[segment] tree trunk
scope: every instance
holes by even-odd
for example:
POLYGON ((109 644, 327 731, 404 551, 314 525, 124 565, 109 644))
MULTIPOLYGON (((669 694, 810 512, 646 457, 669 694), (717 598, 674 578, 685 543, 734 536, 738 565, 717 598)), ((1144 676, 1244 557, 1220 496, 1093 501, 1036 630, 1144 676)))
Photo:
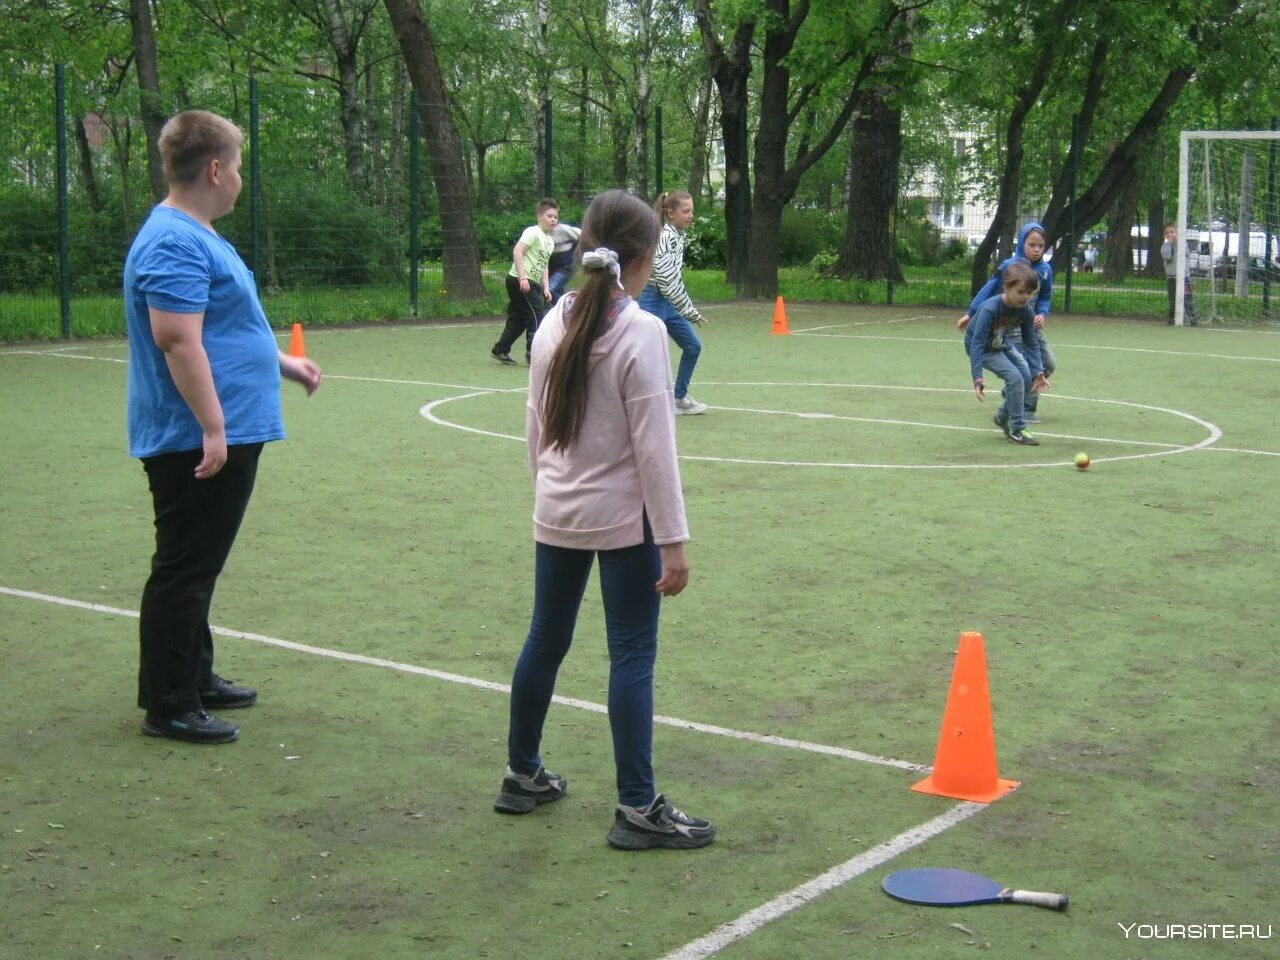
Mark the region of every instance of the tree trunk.
POLYGON ((1027 120, 1047 82, 1059 48, 1067 36, 1066 28, 1073 17, 1079 0, 1062 0, 1057 7, 1046 10, 1035 34, 1041 44, 1026 82, 1019 89, 1006 127, 1004 169, 1001 176, 996 209, 991 226, 975 252, 971 278, 971 294, 976 292, 987 280, 998 242, 1011 236, 1016 226, 1019 185, 1023 155, 1023 134, 1027 120))
POLYGON ((885 96, 895 92, 888 88, 877 88, 854 119, 849 161, 851 191, 846 213, 844 233, 837 261, 832 270, 832 274, 846 280, 856 277, 863 280, 890 278, 899 283, 904 279, 898 266, 891 228, 896 201, 896 173, 901 151, 901 110, 891 106, 885 96))
MULTIPOLYGON (((1072 165, 1079 165, 1079 157, 1088 141, 1093 122, 1101 99, 1105 67, 1109 49, 1109 39, 1105 36, 1097 39, 1094 44, 1078 117, 1075 142, 1076 153, 1069 153, 1056 181, 1049 201, 1040 222, 1046 229, 1046 239, 1049 246, 1053 245, 1059 219, 1068 224, 1072 165)), ((1072 241, 1077 244, 1083 228, 1077 223, 1077 235, 1072 241)), ((1069 257, 1074 255, 1074 251, 1064 251, 1063 255, 1069 257)))
POLYGON ((1133 271, 1132 228, 1135 220, 1138 188, 1138 178, 1136 170, 1129 178, 1119 193, 1109 216, 1109 228, 1104 247, 1106 261, 1103 270, 1104 282, 1122 284, 1133 271))
POLYGON ((134 227, 132 211, 132 194, 130 180, 131 125, 129 119, 125 117, 123 134, 113 120, 108 123, 118 167, 120 171, 122 216, 127 233, 132 234, 134 227))
MULTIPOLYGON (((1168 113, 1195 72, 1194 66, 1182 65, 1171 70, 1147 109, 1125 138, 1110 154, 1090 186, 1077 197, 1076 228, 1081 235, 1105 216, 1133 166, 1158 132, 1168 113)), ((1065 232, 1065 207, 1059 207, 1046 212, 1044 223, 1049 234, 1047 238, 1049 245, 1055 245, 1065 232)))
POLYGON ((80 173, 90 208, 95 213, 101 212, 103 206, 98 192, 94 170, 91 150, 83 117, 76 117, 74 123, 74 129, 79 161, 80 173))
POLYGON ((346 182, 353 192, 361 192, 363 185, 363 129, 356 41, 352 38, 338 0, 323 0, 324 32, 334 52, 338 75, 340 98, 340 118, 343 131, 346 182))
POLYGON ((891 5, 885 9, 883 22, 870 29, 874 39, 865 53, 843 103, 824 135, 810 147, 805 136, 791 165, 787 166, 787 147, 791 127, 819 89, 817 83, 803 88, 795 104, 791 103, 789 56, 810 9, 808 0, 797 0, 794 13, 789 0, 765 0, 767 24, 763 46, 760 114, 755 149, 755 180, 752 207, 768 211, 768 218, 752 219, 747 274, 747 295, 770 299, 776 296, 779 237, 781 210, 793 197, 805 171, 819 161, 842 134, 854 112, 865 98, 863 86, 883 57, 901 42, 901 30, 910 23, 903 9, 891 5))
POLYGON ((589 104, 589 84, 590 80, 589 67, 584 64, 580 70, 580 82, 578 94, 577 153, 577 161, 574 165, 575 172, 573 181, 572 196, 578 203, 585 203, 587 191, 587 181, 588 121, 590 113, 589 104))
POLYGON ((532 127, 534 143, 534 194, 541 196, 546 189, 547 177, 546 108, 549 101, 549 73, 547 65, 549 61, 548 29, 549 25, 549 0, 537 0, 536 10, 537 22, 535 37, 535 66, 537 85, 532 127))
POLYGON ((148 0, 131 0, 130 10, 132 27, 134 56, 139 86, 141 114, 147 141, 148 169, 153 197, 157 203, 166 197, 168 189, 158 145, 161 130, 166 120, 162 106, 154 32, 148 0))
MULTIPOLYGON (((651 97, 651 68, 652 52, 651 25, 653 0, 636 0, 637 23, 636 96, 634 107, 633 134, 637 168, 637 192, 641 197, 650 198, 648 116, 651 97)), ((660 192, 664 185, 659 182, 655 189, 660 192)))
POLYGON ((1146 264, 1143 272, 1145 276, 1153 278, 1162 278, 1164 274, 1162 258, 1160 248, 1163 242, 1163 228, 1165 219, 1163 198, 1159 191, 1160 187, 1157 182, 1153 187, 1148 199, 1147 216, 1146 264))
POLYGON ((749 81, 751 69, 751 45, 756 27, 755 19, 745 21, 738 26, 727 49, 720 43, 716 32, 710 0, 694 0, 695 15, 708 59, 708 68, 715 81, 721 100, 720 121, 725 161, 726 280, 736 282, 738 275, 739 238, 744 246, 751 227, 751 188, 747 157, 749 81))
POLYGON ((384 195, 385 169, 383 147, 385 142, 375 97, 375 62, 367 57, 364 73, 364 117, 365 147, 369 157, 372 182, 372 195, 375 201, 380 203, 384 195))
POLYGON ((607 110, 610 120, 610 142, 612 146, 611 163, 612 186, 625 189, 628 185, 630 148, 625 112, 617 107, 617 83, 608 66, 602 67, 601 77, 605 90, 607 110))
POLYGON ((713 80, 709 72, 703 74, 699 87, 694 111, 689 184, 688 190, 695 201, 700 201, 704 186, 707 181, 707 139, 710 104, 713 80))
POLYGON ((1235 296, 1244 297, 1248 293, 1250 237, 1253 214, 1253 157, 1250 146, 1246 142, 1241 162, 1241 193, 1240 198, 1235 286, 1235 296))
POLYGON ((393 97, 391 113, 390 152, 388 178, 396 187, 388 191, 389 196, 398 198, 405 192, 401 189, 404 179, 404 152, 408 126, 407 121, 408 105, 406 72, 404 63, 401 59, 394 64, 393 97))
POLYGON ((396 36, 402 50, 411 81, 419 96, 424 139, 438 199, 443 238, 443 264, 445 288, 454 299, 482 299, 485 295, 480 270, 471 205, 459 138, 448 108, 443 80, 432 34, 417 0, 384 0, 396 36))

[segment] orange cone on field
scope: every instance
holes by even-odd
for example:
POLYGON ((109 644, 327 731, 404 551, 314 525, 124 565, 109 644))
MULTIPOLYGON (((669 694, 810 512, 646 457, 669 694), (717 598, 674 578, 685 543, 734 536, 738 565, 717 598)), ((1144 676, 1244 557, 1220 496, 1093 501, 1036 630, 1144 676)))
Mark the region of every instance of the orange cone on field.
POLYGON ((773 322, 771 335, 785 335, 789 334, 788 322, 783 298, 779 295, 776 299, 773 315, 773 322))
POLYGON ((949 692, 942 722, 932 774, 911 787, 912 791, 984 803, 998 799, 1018 786, 1018 782, 998 778, 993 724, 982 634, 975 632, 965 632, 961 634, 949 692))
POLYGON ((302 326, 299 322, 292 325, 289 348, 288 352, 290 356, 297 357, 305 357, 306 353, 303 336, 302 326))

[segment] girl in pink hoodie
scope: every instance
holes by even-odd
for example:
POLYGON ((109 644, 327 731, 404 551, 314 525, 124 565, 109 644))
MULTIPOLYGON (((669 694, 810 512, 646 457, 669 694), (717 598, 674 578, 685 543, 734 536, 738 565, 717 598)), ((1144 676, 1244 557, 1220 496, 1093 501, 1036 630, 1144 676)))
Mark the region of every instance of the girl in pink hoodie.
POLYGON ((716 833, 710 822, 683 814, 656 791, 652 762, 653 680, 660 598, 682 592, 690 574, 683 543, 688 537, 675 443, 674 409, 666 330, 661 320, 640 309, 634 299, 649 280, 660 227, 654 210, 627 191, 613 190, 598 195, 584 215, 579 250, 586 281, 578 292, 566 295, 544 320, 533 341, 526 431, 534 489, 535 593, 532 623, 513 675, 507 766, 495 810, 521 814, 566 795, 566 778, 544 770, 539 754, 542 732, 560 664, 567 653, 592 564, 598 556, 611 665, 608 704, 614 748, 619 802, 607 842, 622 849, 689 848, 710 844, 716 833))

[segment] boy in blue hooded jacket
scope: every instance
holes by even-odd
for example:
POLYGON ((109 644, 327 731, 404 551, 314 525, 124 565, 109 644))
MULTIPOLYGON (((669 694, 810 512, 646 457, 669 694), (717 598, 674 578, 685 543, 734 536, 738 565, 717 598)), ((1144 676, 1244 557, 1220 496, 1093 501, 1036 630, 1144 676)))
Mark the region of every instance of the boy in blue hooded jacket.
POLYGON ((1008 264, 1003 271, 1003 293, 988 299, 976 311, 964 335, 965 348, 970 360, 972 381, 978 401, 984 401, 985 383, 981 372, 985 366, 1004 380, 1005 400, 995 414, 995 422, 1005 433, 1010 442, 1021 445, 1038 445, 1039 441, 1024 431, 1026 398, 1049 388, 1036 340, 1031 302, 1037 295, 1038 287, 1036 274, 1028 263, 1015 261, 1008 264), (1023 344, 1021 352, 1011 344, 1009 334, 1015 330, 1021 332, 1023 344))
MULTIPOLYGON (((966 314, 956 323, 957 330, 964 331, 971 318, 985 301, 1001 292, 1005 268, 1018 261, 1029 264, 1036 275, 1039 287, 1033 306, 1036 345, 1041 356, 1046 377, 1052 376, 1056 369, 1055 358, 1044 337, 1043 330, 1050 308, 1054 272, 1051 264, 1043 259, 1047 241, 1044 229, 1039 223, 1032 222, 1025 225, 1018 233, 1015 248, 1019 253, 998 264, 993 276, 975 295, 966 314)), ((1038 394, 1029 393, 1026 397, 1026 423, 1040 423, 1037 413, 1038 394)), ((1023 350, 1022 334, 1016 330, 1011 332, 1010 339, 1015 347, 1023 350)))

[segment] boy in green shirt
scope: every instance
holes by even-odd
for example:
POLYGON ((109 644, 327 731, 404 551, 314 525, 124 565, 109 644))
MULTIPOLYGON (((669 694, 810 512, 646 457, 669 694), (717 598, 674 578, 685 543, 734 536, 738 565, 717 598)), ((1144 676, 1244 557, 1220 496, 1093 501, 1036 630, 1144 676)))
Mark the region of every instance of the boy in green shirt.
POLYGON ((491 357, 504 364, 515 364, 508 351, 523 330, 526 338, 526 363, 529 359, 533 336, 551 300, 548 265, 555 246, 552 233, 559 221, 558 203, 552 198, 543 198, 537 206, 537 223, 525 229, 513 249, 513 266, 505 280, 508 297, 507 319, 502 334, 491 350, 491 357))

